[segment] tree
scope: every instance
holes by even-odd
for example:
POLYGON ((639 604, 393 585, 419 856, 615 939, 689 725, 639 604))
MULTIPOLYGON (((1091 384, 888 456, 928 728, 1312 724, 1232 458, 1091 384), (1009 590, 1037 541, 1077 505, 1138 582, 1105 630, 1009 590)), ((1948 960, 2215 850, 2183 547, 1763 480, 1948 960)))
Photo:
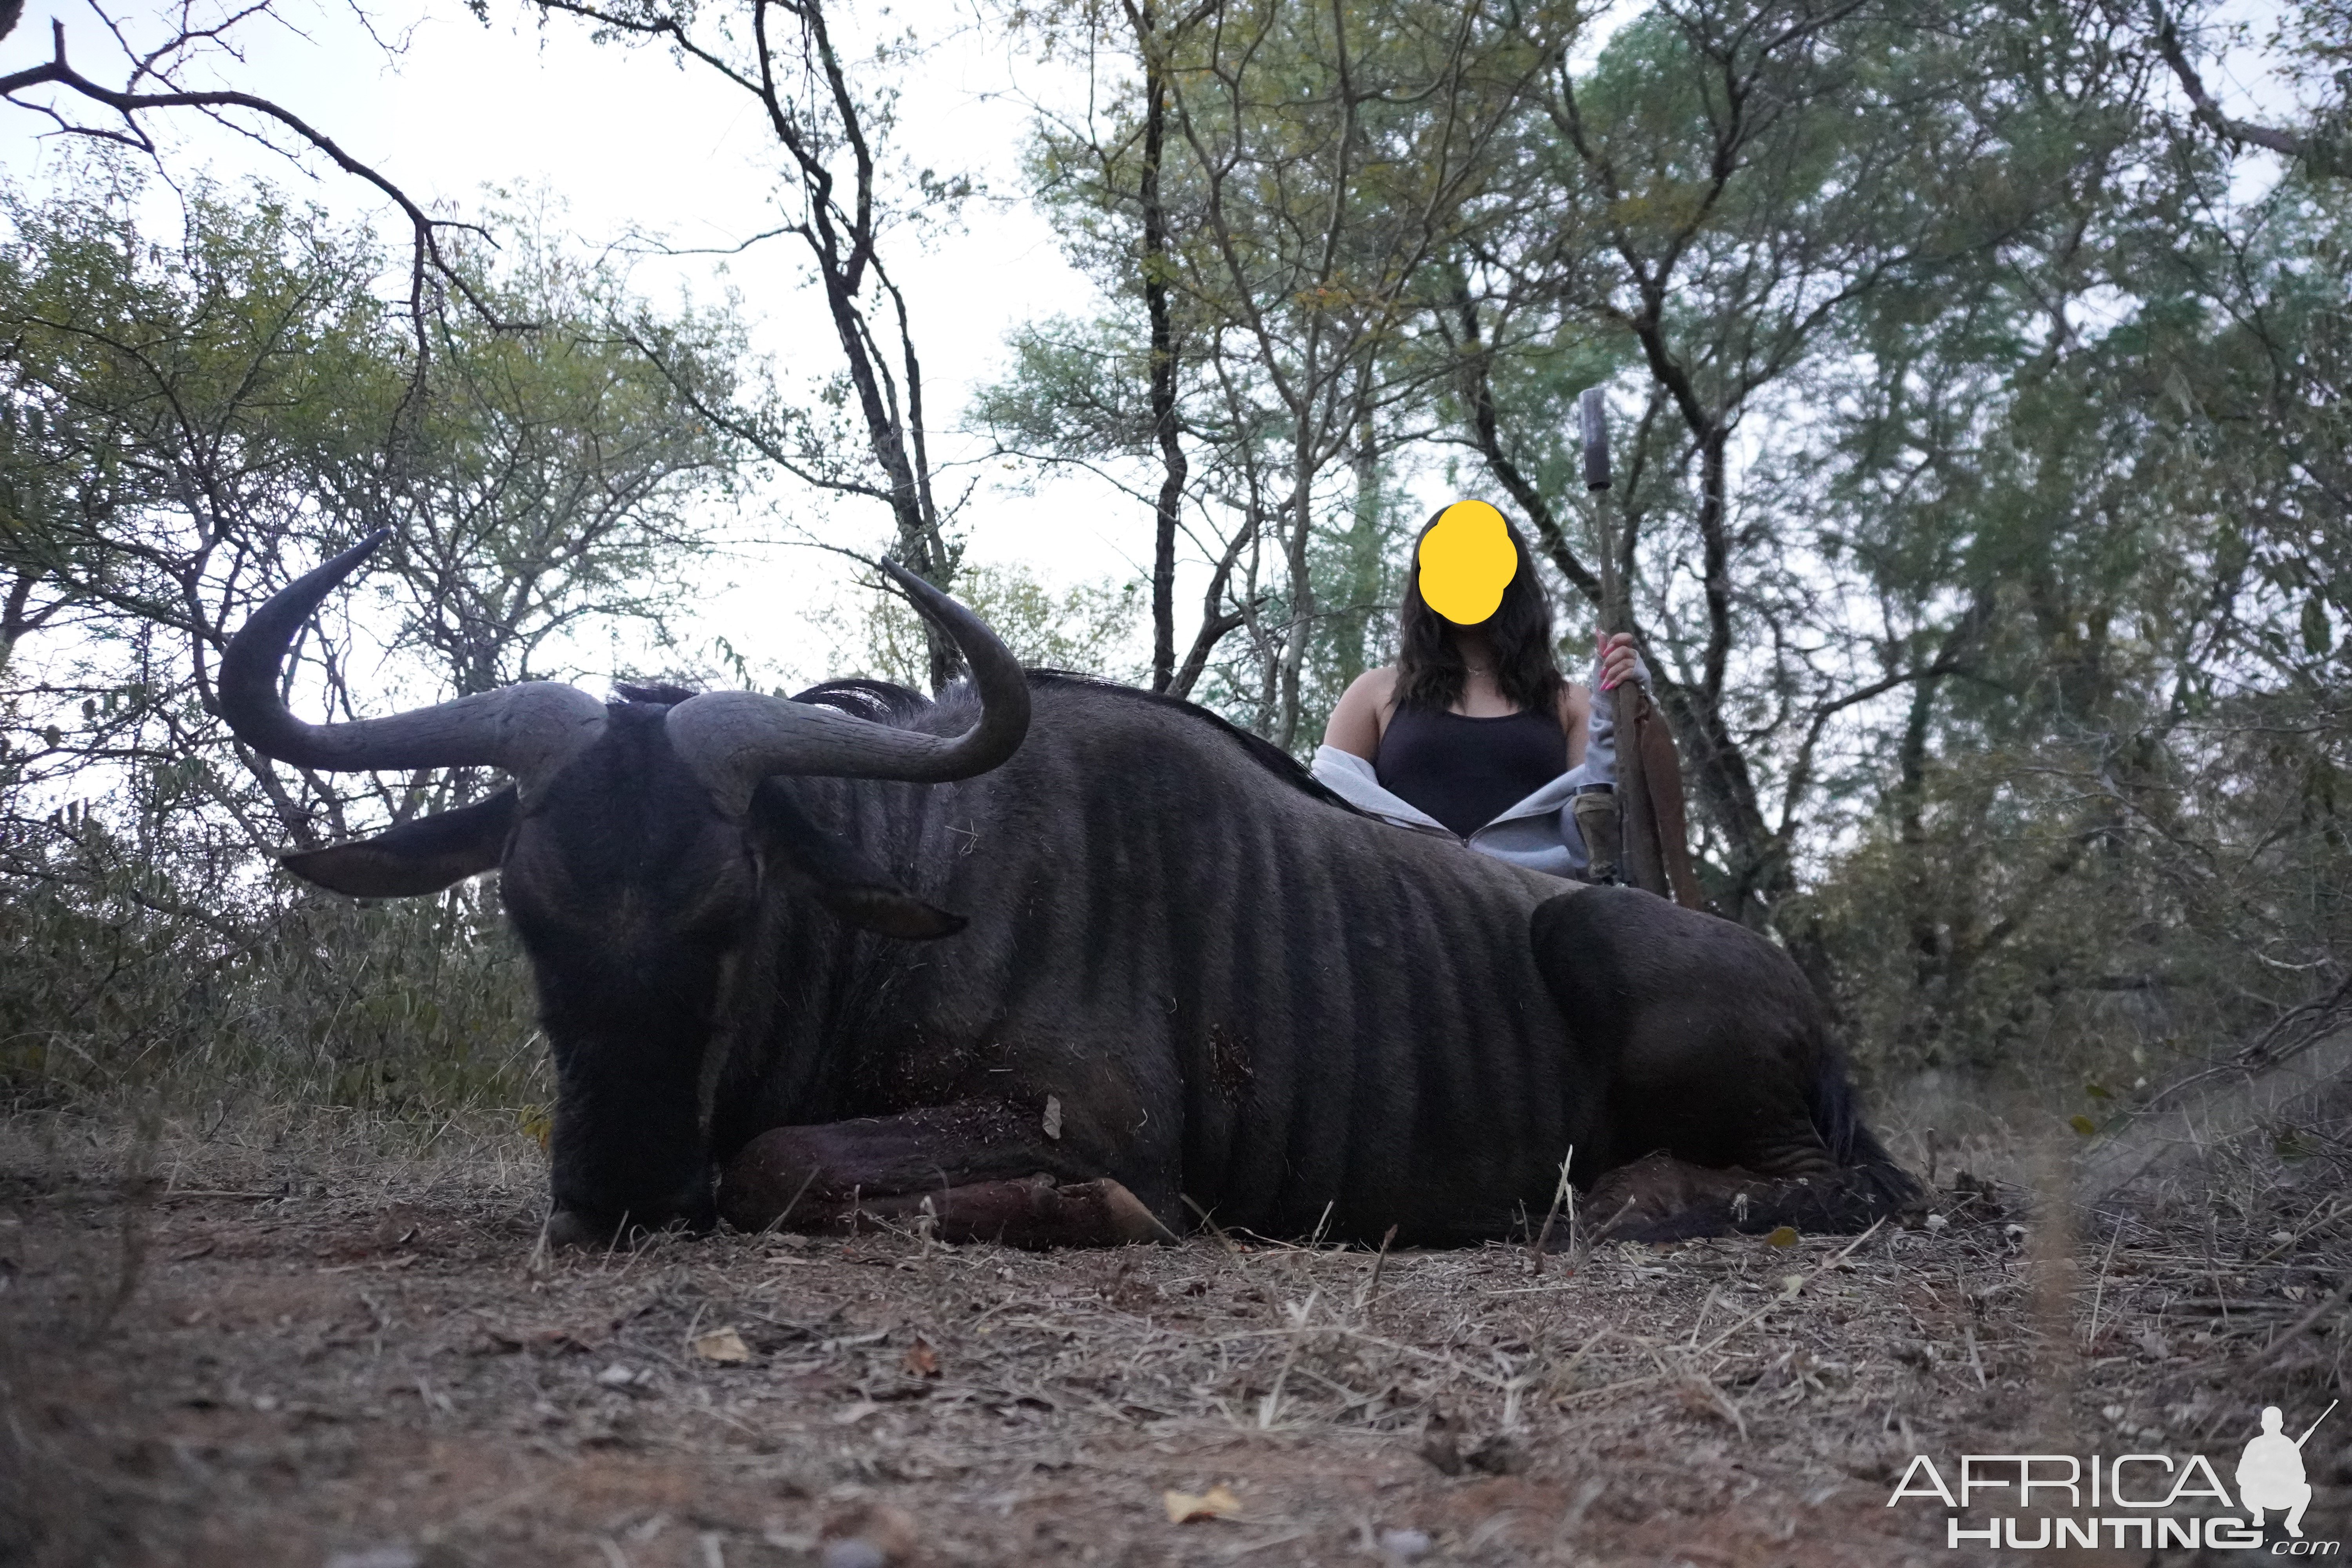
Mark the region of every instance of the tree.
MULTIPOLYGON (((1058 460, 1144 456, 1136 437, 1147 428, 1163 460, 1154 546, 1171 538, 1170 484, 1191 484, 1225 529, 1211 556, 1231 606, 1212 603, 1203 626, 1236 617, 1256 676, 1232 693, 1261 731, 1291 747, 1312 727, 1307 667, 1327 608, 1317 599, 1318 525, 1380 494, 1361 479, 1404 435, 1437 369, 1398 350, 1421 309, 1415 293, 1427 265, 1471 217, 1522 85, 1565 43, 1567 13, 1523 10, 1517 32, 1456 8, 1398 4, 1364 15, 1295 5, 1216 4, 1166 21, 1137 8, 1126 16, 1135 77, 1094 121, 1045 126, 1035 163, 1040 187, 1068 218, 1074 252, 1115 298, 1141 302, 1144 320, 1077 329, 1024 354, 1021 376, 990 407, 1024 450, 1058 460), (1070 369, 1131 364, 1148 383, 1149 426, 1101 418, 1119 398, 1065 399, 1070 369), (1177 477, 1165 459, 1171 419, 1192 439, 1201 472, 1177 477)), ((1161 668, 1173 666, 1173 637, 1160 632, 1161 668)), ((1334 606, 1360 628, 1366 605, 1334 606)))
MULTIPOLYGON (((883 179, 880 162, 891 119, 891 96, 853 80, 823 0, 742 0, 740 6, 707 9, 686 0, 532 0, 543 14, 572 16, 594 24, 603 38, 663 46, 751 101, 785 155, 786 183, 778 195, 783 223, 744 242, 746 246, 785 236, 801 241, 822 291, 843 357, 843 376, 814 409, 771 384, 768 397, 747 403, 730 401, 677 358, 664 333, 645 330, 630 337, 706 419, 751 445, 772 464, 822 490, 884 502, 893 516, 898 556, 911 570, 943 589, 950 586, 960 550, 947 533, 950 513, 936 500, 922 369, 906 300, 885 264, 883 240, 926 207, 954 204, 969 192, 967 183, 923 173, 901 192, 883 179), (853 404, 865 439, 851 446, 827 412, 853 404), (863 461, 841 456, 863 446, 863 461)), ((941 689, 959 668, 953 644, 935 630, 928 632, 930 686, 941 689)))
POLYGON ((1858 621, 1810 563, 1836 564, 1817 532, 1822 452, 1808 437, 1839 428, 1839 409, 1825 396, 1838 367, 1867 353, 1874 310, 1915 307, 1933 290, 1943 323, 1966 322, 2012 267, 2066 268, 2069 227, 2088 221, 2128 151, 2144 72, 2085 16, 2042 8, 1984 12, 1948 26, 1930 5, 1884 15, 1840 4, 1662 5, 1622 29, 1586 77, 1560 63, 1547 78, 1511 221, 1464 253, 1461 281, 1434 314, 1461 355, 1464 438, 1534 521, 1548 553, 1578 592, 1597 602, 1598 583, 1564 509, 1567 401, 1578 376, 1627 357, 1638 367, 1620 568, 1637 589, 1640 629, 1715 837, 1717 898, 1727 911, 1759 925, 1797 891, 1799 838, 1819 782, 1819 745, 1845 714, 1952 669, 1951 637, 1970 616, 1940 590, 1919 604, 1927 618, 1858 621), (1496 399, 1502 374, 1535 400, 1514 409, 1496 399), (1567 193, 1569 216, 1548 220, 1545 196, 1567 193))
POLYGON ((223 642, 259 596, 363 530, 389 522, 402 540, 367 595, 304 638, 297 676, 308 701, 338 710, 443 695, 532 671, 551 635, 591 609, 660 616, 679 599, 679 568, 708 535, 695 521, 732 481, 742 455, 617 336, 612 314, 661 323, 715 384, 730 377, 735 330, 723 319, 646 316, 614 276, 576 266, 518 228, 501 263, 453 254, 482 298, 528 304, 543 324, 518 333, 457 311, 434 323, 436 373, 419 399, 409 322, 373 295, 385 257, 373 237, 272 195, 190 184, 181 234, 165 242, 140 231, 137 164, 118 157, 89 163, 45 200, 0 190, 0 570, 7 616, 0 682, 0 945, 25 959, 0 967, 0 1094, 169 1070, 182 1054, 341 1103, 383 1103, 416 1090, 513 1093, 527 1068, 528 1003, 485 889, 467 887, 377 921, 255 869, 260 852, 317 842, 441 802, 473 781, 429 775, 329 785, 236 748, 214 719, 213 671, 223 642))
MULTIPOLYGON (((736 496, 750 448, 735 433, 708 419, 702 405, 732 397, 747 353, 740 327, 723 312, 660 314, 628 295, 622 279, 565 255, 532 215, 499 214, 499 251, 467 251, 459 262, 499 317, 541 323, 529 331, 491 331, 466 314, 446 314, 436 323, 436 375, 398 511, 405 520, 389 565, 408 582, 409 617, 400 640, 430 651, 459 695, 534 678, 533 657, 551 638, 589 618, 639 620, 667 644, 682 572, 714 542, 710 510, 736 496), (658 367, 637 346, 656 339, 663 345, 658 367)), ((357 521, 381 510, 383 498, 353 493, 335 502, 357 521)))
MULTIPOLYGON (((470 224, 432 217, 401 184, 345 150, 329 135, 278 103, 247 92, 191 85, 222 59, 240 59, 243 39, 281 17, 276 0, 191 0, 155 17, 118 15, 100 4, 90 6, 109 45, 121 55, 121 87, 110 87, 69 63, 65 23, 51 20, 51 58, 43 64, 0 76, 0 100, 48 120, 64 136, 99 146, 121 146, 160 159, 162 150, 147 129, 158 116, 195 114, 214 119, 298 161, 314 154, 344 174, 373 186, 398 210, 410 227, 408 318, 415 346, 411 385, 422 392, 430 356, 426 323, 434 288, 455 291, 489 320, 486 302, 472 296, 470 282, 451 259, 447 243, 454 236, 481 232, 470 224)), ((24 15, 21 1, 0 6, 0 40, 9 36, 24 15)), ((383 44, 388 57, 397 55, 397 46, 383 44)))
MULTIPOLYGON (((50 201, 3 196, 15 239, 0 252, 0 342, 6 342, 0 464, 0 569, 8 573, 14 703, 47 742, 23 760, 74 772, 100 763, 197 793, 237 818, 255 847, 312 836, 318 811, 341 834, 344 797, 237 750, 244 772, 270 803, 263 816, 215 765, 213 661, 245 612, 310 556, 387 523, 401 538, 383 579, 411 603, 406 645, 428 657, 411 678, 462 693, 520 678, 548 636, 591 610, 657 616, 678 596, 677 569, 702 535, 688 524, 701 499, 730 482, 740 455, 616 337, 610 314, 633 308, 613 279, 583 273, 541 247, 524 245, 502 275, 468 258, 469 288, 540 310, 546 324, 518 333, 456 315, 435 325, 445 374, 418 399, 404 325, 371 292, 381 258, 372 239, 261 192, 241 202, 203 185, 190 191, 185 240, 174 247, 146 241, 131 218, 142 186, 120 160, 98 163, 50 201), (78 702, 89 731, 68 744, 51 710, 78 702), (25 637, 38 630, 56 649, 39 671, 24 663, 25 637), (403 452, 389 436, 402 423, 413 432, 403 452)), ((688 318, 665 323, 709 380, 726 377, 732 329, 688 318)), ((351 640, 326 635, 305 643, 307 677, 344 707, 351 640)))
MULTIPOLYGON (((2259 148, 2297 161, 2314 176, 2352 177, 2352 6, 2344 0, 2309 0, 2282 8, 2268 43, 2271 53, 2282 57, 2285 83, 2303 91, 2313 109, 2302 124, 2273 123, 2242 119, 2229 114, 2214 97, 2192 55, 2196 43, 2183 33, 2181 15, 2153 0, 2148 8, 2154 46, 2177 81, 2197 121, 2229 143, 2259 148)), ((2200 6, 2189 8, 2193 27, 2200 6)))
POLYGON ((2344 410, 2345 209, 2340 182, 2291 176, 2252 204, 2227 195, 2239 172, 2204 154, 2177 163, 2156 221, 2125 226, 2091 272, 2083 292, 2134 290, 2135 310, 2053 342, 1981 416, 1985 437, 1966 500, 1999 574, 1970 668, 1940 703, 1916 698, 1900 740, 1901 778, 1827 896, 1835 925, 1849 926, 1867 900, 1901 909, 1909 940, 1896 954, 1836 942, 1885 1039, 1913 1060, 1996 1062, 2015 1040, 2048 1030, 2108 1043, 2115 1054, 2237 1034, 2339 978, 2347 909, 2340 817, 2345 764, 2337 563, 2352 532, 2340 455, 2352 433, 2344 410))

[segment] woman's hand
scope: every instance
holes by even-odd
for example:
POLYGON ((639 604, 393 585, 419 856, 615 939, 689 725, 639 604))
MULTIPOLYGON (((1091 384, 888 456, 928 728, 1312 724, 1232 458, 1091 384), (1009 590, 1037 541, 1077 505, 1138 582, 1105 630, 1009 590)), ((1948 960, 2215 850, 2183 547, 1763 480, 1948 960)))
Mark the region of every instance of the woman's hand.
POLYGON ((1633 678, 1638 662, 1634 637, 1629 633, 1608 635, 1596 633, 1596 650, 1602 670, 1601 684, 1602 690, 1612 689, 1622 681, 1633 678))

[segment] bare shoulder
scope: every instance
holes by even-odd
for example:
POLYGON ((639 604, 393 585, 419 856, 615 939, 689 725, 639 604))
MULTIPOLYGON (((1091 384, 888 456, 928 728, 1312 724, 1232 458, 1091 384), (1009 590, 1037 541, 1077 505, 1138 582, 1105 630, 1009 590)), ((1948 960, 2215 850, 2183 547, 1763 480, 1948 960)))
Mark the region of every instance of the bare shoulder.
POLYGON ((1394 666, 1386 666, 1360 674, 1348 687, 1332 710, 1323 743, 1369 760, 1375 758, 1380 742, 1393 706, 1397 674, 1394 666))
POLYGON ((1570 680, 1563 683, 1559 700, 1559 718, 1564 730, 1572 731, 1588 720, 1591 710, 1591 693, 1583 684, 1570 680))
POLYGON ((1589 733, 1589 722, 1591 710, 1591 694, 1586 687, 1578 682, 1567 681, 1563 686, 1559 700, 1559 722, 1566 740, 1567 766, 1573 768, 1583 762, 1589 733))

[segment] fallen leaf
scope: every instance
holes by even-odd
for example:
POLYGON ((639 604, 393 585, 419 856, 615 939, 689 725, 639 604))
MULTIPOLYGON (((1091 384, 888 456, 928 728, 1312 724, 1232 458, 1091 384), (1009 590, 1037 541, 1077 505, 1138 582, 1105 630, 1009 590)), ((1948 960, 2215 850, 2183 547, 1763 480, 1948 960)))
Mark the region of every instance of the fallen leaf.
POLYGON ((726 1363, 742 1363, 751 1360, 751 1352, 736 1328, 729 1326, 698 1335, 689 1343, 695 1356, 706 1361, 726 1363))
POLYGON ((1163 1491, 1163 1505, 1169 1522, 1179 1524, 1235 1518, 1241 1511, 1241 1501, 1224 1484, 1213 1485, 1205 1494, 1197 1495, 1173 1489, 1163 1491))
POLYGON ((1804 1275, 1790 1274, 1781 1278, 1781 1294, 1784 1299, 1792 1299, 1800 1293, 1805 1282, 1804 1275))
POLYGON ((940 1376, 940 1364, 936 1350, 924 1339, 919 1335, 910 1346, 901 1363, 901 1370, 908 1375, 925 1378, 935 1378, 940 1376))
POLYGON ((1059 1140, 1062 1134, 1062 1108, 1058 1098, 1050 1095, 1046 1098, 1043 1119, 1043 1131, 1049 1139, 1059 1140))
POLYGON ((1792 1226, 1783 1225, 1777 1227, 1766 1236, 1765 1240, 1769 1245, 1777 1248, 1785 1248, 1794 1246, 1799 1239, 1799 1233, 1792 1226))
POLYGON ((2086 1137, 2092 1135, 2096 1130, 2096 1125, 2088 1116, 2077 1114, 2070 1118, 2068 1124, 2078 1134, 2086 1137))

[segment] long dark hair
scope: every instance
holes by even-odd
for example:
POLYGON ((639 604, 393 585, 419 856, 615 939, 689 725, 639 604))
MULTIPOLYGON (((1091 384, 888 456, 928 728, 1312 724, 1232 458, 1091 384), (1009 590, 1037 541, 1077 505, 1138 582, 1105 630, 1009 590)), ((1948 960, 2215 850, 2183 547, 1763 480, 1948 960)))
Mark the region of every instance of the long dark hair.
MULTIPOLYGON (((1524 538, 1506 518, 1505 526, 1517 557, 1517 568, 1495 614, 1484 624, 1496 660, 1496 678, 1502 695, 1523 710, 1557 714, 1565 681, 1554 653, 1552 616, 1524 538)), ((1420 592, 1419 544, 1444 514, 1443 508, 1416 539, 1400 615, 1400 639, 1395 701, 1398 709, 1450 710, 1463 698, 1467 668, 1454 639, 1447 635, 1451 624, 1428 605, 1420 592)))

